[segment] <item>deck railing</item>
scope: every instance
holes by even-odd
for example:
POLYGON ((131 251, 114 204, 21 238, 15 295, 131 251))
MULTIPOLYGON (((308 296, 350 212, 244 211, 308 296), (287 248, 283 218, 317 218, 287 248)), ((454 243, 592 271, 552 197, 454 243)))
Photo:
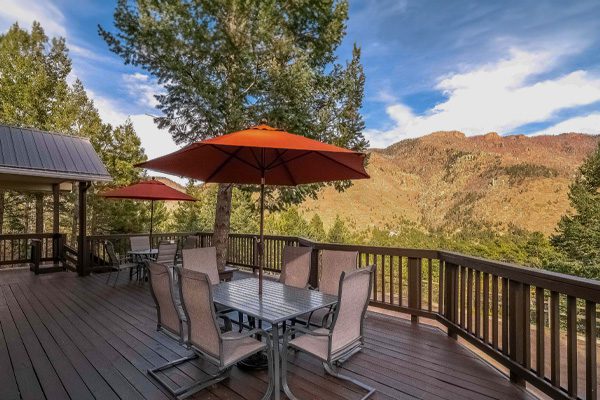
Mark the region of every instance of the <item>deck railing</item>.
MULTIPOLYGON (((415 323, 421 318, 432 319, 444 325, 452 338, 460 337, 509 370, 511 381, 521 384, 529 383, 553 398, 578 398, 592 400, 598 399, 598 368, 597 361, 600 282, 592 280, 444 251, 320 243, 301 238, 266 235, 264 253, 265 270, 276 272, 281 270, 283 248, 287 245, 313 247, 311 284, 317 287, 320 268, 320 255, 323 250, 353 250, 358 252, 360 266, 375 264, 376 268, 371 302, 372 306, 408 313, 415 323)), ((258 264, 256 235, 232 234, 229 242, 228 263, 255 269, 258 264)), ((127 252, 130 235, 89 236, 93 258, 98 262, 106 259, 100 244, 105 239, 114 241, 117 251, 127 252)), ((154 234, 153 242, 167 239, 181 241, 190 233, 154 234)), ((202 246, 211 246, 211 233, 200 234, 202 246)))
POLYGON ((64 252, 63 247, 66 241, 65 234, 43 233, 41 234, 0 234, 0 268, 4 267, 13 266, 30 265, 33 271, 37 273, 49 270, 56 270, 56 268, 40 269, 40 263, 52 262, 58 264, 62 262, 64 258, 64 252))

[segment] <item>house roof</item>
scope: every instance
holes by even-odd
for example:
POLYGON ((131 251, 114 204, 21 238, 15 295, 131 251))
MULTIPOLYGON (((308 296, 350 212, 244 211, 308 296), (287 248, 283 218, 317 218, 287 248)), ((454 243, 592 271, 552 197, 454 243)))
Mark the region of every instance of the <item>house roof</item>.
POLYGON ((112 178, 88 139, 32 129, 0 124, 0 180, 13 180, 21 176, 27 181, 54 182, 77 181, 110 181, 112 178))

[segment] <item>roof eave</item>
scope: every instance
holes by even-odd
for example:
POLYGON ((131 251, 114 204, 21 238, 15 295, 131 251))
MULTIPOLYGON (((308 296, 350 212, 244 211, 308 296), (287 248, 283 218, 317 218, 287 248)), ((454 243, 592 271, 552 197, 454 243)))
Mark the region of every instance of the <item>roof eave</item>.
POLYGON ((0 174, 5 174, 27 176, 44 178, 59 179, 67 181, 76 181, 99 182, 109 182, 114 179, 109 175, 87 174, 82 174, 57 171, 51 171, 35 169, 15 168, 4 166, 0 166, 0 174))

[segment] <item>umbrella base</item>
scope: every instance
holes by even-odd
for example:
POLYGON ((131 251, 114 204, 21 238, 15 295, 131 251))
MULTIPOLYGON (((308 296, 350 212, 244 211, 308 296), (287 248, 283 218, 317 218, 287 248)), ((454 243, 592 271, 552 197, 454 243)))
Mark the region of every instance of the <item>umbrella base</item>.
POLYGON ((237 365, 240 369, 257 371, 258 370, 268 370, 268 360, 267 356, 264 351, 253 355, 237 363, 237 365))

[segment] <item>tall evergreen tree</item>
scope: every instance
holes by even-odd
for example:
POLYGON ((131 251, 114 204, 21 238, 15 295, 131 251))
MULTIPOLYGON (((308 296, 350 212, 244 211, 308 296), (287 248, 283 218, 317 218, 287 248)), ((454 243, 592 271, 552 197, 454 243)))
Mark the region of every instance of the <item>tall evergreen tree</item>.
MULTIPOLYGON (((34 22, 30 32, 15 24, 6 32, 0 35, 0 122, 17 126, 31 127, 89 138, 91 143, 109 169, 117 184, 126 184, 140 178, 140 171, 132 168, 132 164, 146 159, 140 142, 130 122, 114 129, 109 125, 103 123, 93 102, 88 96, 82 83, 77 79, 70 85, 67 78, 71 72, 71 62, 64 38, 48 39, 40 23, 34 22)), ((135 225, 141 218, 129 218, 132 214, 139 214, 143 208, 138 204, 115 206, 111 210, 101 207, 103 201, 96 198, 95 193, 104 186, 100 185, 90 191, 90 228, 102 226, 102 230, 123 231, 122 219, 133 221, 135 230, 139 230, 139 224, 135 225)), ((3 206, 0 218, 0 226, 5 226, 9 232, 27 232, 33 227, 31 214, 34 210, 32 196, 21 193, 9 192, 0 194, 3 206)), ((60 207, 62 227, 72 226, 72 238, 76 233, 77 206, 75 193, 61 195, 60 207)), ((44 206, 51 207, 51 202, 47 201, 44 206)))
POLYGON ((570 186, 569 197, 573 212, 563 216, 559 222, 556 235, 551 240, 553 245, 564 252, 570 259, 582 262, 584 265, 595 266, 600 266, 600 144, 595 152, 590 155, 579 168, 579 175, 570 186))
MULTIPOLYGON (((351 62, 343 66, 336 62, 335 51, 343 39, 348 12, 347 0, 310 0, 301 2, 282 0, 257 1, 233 0, 201 0, 193 2, 178 0, 169 3, 119 0, 114 15, 116 34, 99 27, 99 32, 111 49, 128 63, 141 67, 153 74, 167 91, 157 97, 162 115, 155 119, 159 127, 168 129, 177 143, 185 143, 242 129, 266 119, 271 125, 320 140, 359 150, 365 149, 367 143, 362 134, 362 121, 359 111, 362 100, 364 77, 360 62, 360 53, 356 47, 351 62)), ((223 265, 226 259, 227 241, 230 225, 232 185, 219 185, 217 196, 213 242, 216 246, 219 264, 223 265)), ((283 206, 301 201, 308 196, 313 196, 322 185, 308 185, 297 188, 277 190, 269 194, 270 205, 283 206)), ((336 184, 337 189, 343 189, 348 184, 336 184)))

